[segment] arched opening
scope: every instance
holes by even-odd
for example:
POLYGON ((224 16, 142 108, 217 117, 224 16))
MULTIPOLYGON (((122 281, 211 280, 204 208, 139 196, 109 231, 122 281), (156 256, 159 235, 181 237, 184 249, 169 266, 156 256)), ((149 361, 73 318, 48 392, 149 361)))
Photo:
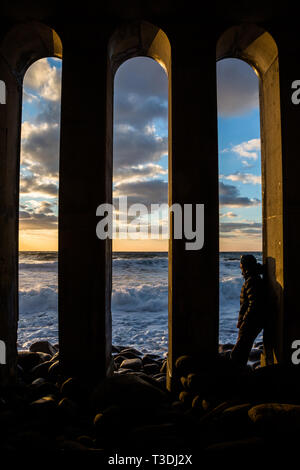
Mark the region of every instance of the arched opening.
MULTIPOLYGON (((258 262, 262 263, 262 237, 261 176, 259 90, 259 78, 251 66, 244 61, 234 58, 217 61, 218 121, 219 173, 219 209, 220 245, 219 268, 220 272, 219 341, 222 350, 230 350, 230 344, 236 343, 238 313, 240 309, 240 294, 243 280, 240 269, 240 255, 248 253, 254 254, 258 262)), ((261 333, 256 339, 256 343, 263 341, 261 333)))
POLYGON ((154 353, 162 357, 166 355, 168 347, 168 243, 166 230, 161 230, 168 225, 168 212, 167 208, 168 196, 168 79, 164 69, 154 60, 148 57, 138 57, 129 59, 118 68, 114 78, 114 142, 113 165, 113 199, 116 210, 116 233, 113 242, 112 285, 112 340, 114 346, 124 345, 133 347, 143 353, 154 353))
POLYGON ((225 58, 238 58, 246 61, 255 69, 259 76, 260 126, 261 144, 262 197, 263 261, 266 267, 266 276, 270 301, 273 302, 272 308, 273 316, 272 320, 273 332, 273 348, 275 355, 275 360, 281 360, 283 356, 284 332, 283 298, 282 293, 284 288, 283 267, 283 231, 282 168, 281 133, 278 51, 275 41, 269 33, 254 25, 243 25, 233 27, 225 31, 219 39, 217 45, 217 60, 225 58))
POLYGON ((19 241, 19 307, 18 344, 20 348, 27 349, 33 342, 41 340, 48 341, 53 345, 58 343, 58 236, 57 220, 58 216, 59 154, 60 114, 61 80, 62 60, 54 58, 44 58, 36 61, 26 71, 23 81, 23 97, 21 143, 20 178, 19 241))
MULTIPOLYGON (((155 67, 155 74, 164 78, 164 85, 156 91, 156 97, 150 97, 148 103, 143 102, 144 110, 154 116, 158 112, 156 120, 148 117, 145 123, 145 116, 142 134, 146 146, 146 141, 152 145, 154 161, 148 160, 145 152, 146 160, 142 161, 143 155, 138 155, 139 159, 135 162, 131 171, 134 180, 135 173, 136 188, 134 192, 128 195, 128 202, 144 203, 148 210, 151 203, 162 204, 170 200, 170 179, 168 185, 166 176, 168 169, 170 172, 171 152, 170 140, 171 120, 171 107, 169 98, 171 93, 171 50, 169 41, 166 35, 161 29, 146 22, 142 22, 123 26, 112 36, 109 46, 110 69, 108 85, 108 89, 112 92, 114 84, 130 64, 130 59, 136 68, 142 61, 145 67, 155 67), (139 177, 141 185, 139 194, 144 193, 142 200, 136 197, 139 177), (157 64, 150 59, 156 60, 157 64), (149 177, 152 173, 154 178, 149 177)), ((168 259, 167 250, 172 240, 160 240, 161 236, 156 231, 160 223, 166 223, 167 212, 165 207, 162 215, 160 213, 160 220, 155 223, 154 234, 148 224, 149 245, 147 251, 151 245, 153 250, 165 251, 159 255, 153 253, 150 257, 145 254, 142 262, 146 265, 148 261, 157 265, 155 277, 159 278, 161 293, 161 300, 163 307, 163 320, 158 315, 160 326, 157 330, 159 341, 154 340, 151 347, 151 319, 149 333, 149 343, 145 349, 155 349, 160 342, 161 351, 166 353, 167 345, 167 335, 169 340, 169 353, 172 342, 172 335, 170 335, 170 328, 172 313, 172 303, 170 297, 168 298, 168 285, 172 276, 171 262, 173 258, 168 259), (169 335, 161 334, 169 327, 169 335)), ((121 179, 129 175, 128 161, 123 167, 122 175, 122 165, 118 167, 114 161, 114 196, 121 195, 121 188, 125 196, 125 182, 122 188, 121 179)), ((117 271, 114 271, 113 289, 118 286, 117 271)), ((116 291, 113 290, 113 295, 112 312, 116 305, 116 291)), ((114 139, 115 147, 114 157, 119 147, 114 139)), ((149 288, 145 283, 144 294, 147 295, 149 288)), ((113 254, 115 266, 118 264, 117 257, 113 254)), ((115 250, 121 240, 116 239, 115 250)), ((139 305, 139 310, 143 309, 143 300, 139 305)), ((107 134, 111 133, 110 121, 107 134)), ((114 117, 118 119, 116 106, 114 117)), ((132 115, 132 121, 139 116, 132 115)), ((122 124, 119 130, 126 130, 122 124)), ((155 212, 154 219, 158 216, 159 212, 155 212)), ((118 96, 114 103, 118 105, 118 96)), ((156 85, 148 81, 151 86, 156 85)), ((140 120, 143 113, 141 109, 140 120)), ((157 302, 156 308, 160 309, 157 302)), ((141 244, 147 240, 141 240, 141 244)), ((154 327, 152 333, 156 333, 154 327)), ((130 144, 134 144, 133 139, 130 144)), ((135 271, 135 276, 139 275, 135 271)))
POLYGON ((17 24, 4 36, 1 42, 1 52, 0 69, 1 77, 6 87, 6 101, 2 117, 2 134, 0 150, 0 190, 1 194, 0 201, 0 223, 2 227, 0 241, 0 256, 2 260, 0 271, 0 290, 1 306, 0 327, 2 338, 6 347, 6 363, 0 370, 2 384, 14 381, 17 361, 17 337, 19 300, 18 282, 19 208, 20 151, 22 108, 22 83, 24 75, 29 66, 37 60, 46 57, 62 58, 62 45, 60 39, 54 30, 43 24, 33 21, 28 22, 17 24))

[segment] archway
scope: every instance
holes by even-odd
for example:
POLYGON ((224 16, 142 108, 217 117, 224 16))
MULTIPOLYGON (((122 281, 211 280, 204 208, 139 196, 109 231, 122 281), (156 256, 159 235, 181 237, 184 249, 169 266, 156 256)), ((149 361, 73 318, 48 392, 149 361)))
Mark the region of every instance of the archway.
POLYGON ((284 288, 283 267, 283 224, 282 169, 281 128, 278 50, 275 41, 269 33, 255 25, 242 25, 232 27, 224 32, 218 40, 216 54, 217 60, 228 57, 238 58, 247 61, 257 72, 260 79, 260 108, 262 187, 263 259, 266 266, 268 285, 270 299, 274 299, 275 304, 271 309, 275 312, 273 322, 275 330, 274 335, 275 341, 274 348, 277 361, 281 360, 284 354, 283 303, 282 293, 284 288))
MULTIPOLYGON (((219 219, 220 243, 219 266, 220 297, 219 306, 219 335, 220 351, 228 351, 236 341, 238 331, 236 327, 240 305, 240 298, 241 288, 244 280, 240 270, 240 255, 248 253, 254 254, 258 262, 262 263, 262 211, 260 137, 259 78, 251 66, 246 62, 235 58, 231 59, 227 58, 217 62, 218 120, 219 174, 219 219)), ((256 343, 262 342, 261 334, 256 338, 256 343)))
POLYGON ((6 85, 7 97, 2 117, 0 156, 0 196, 0 222, 1 226, 0 247, 0 256, 2 261, 0 269, 0 288, 1 308, 0 327, 2 339, 5 343, 7 362, 1 369, 1 383, 6 383, 15 379, 17 355, 18 292, 18 226, 19 192, 20 147, 22 88, 22 81, 27 68, 35 61, 44 57, 62 57, 62 44, 56 32, 48 26, 37 22, 29 22, 16 25, 4 35, 0 47, 1 53, 0 68, 1 78, 6 85))

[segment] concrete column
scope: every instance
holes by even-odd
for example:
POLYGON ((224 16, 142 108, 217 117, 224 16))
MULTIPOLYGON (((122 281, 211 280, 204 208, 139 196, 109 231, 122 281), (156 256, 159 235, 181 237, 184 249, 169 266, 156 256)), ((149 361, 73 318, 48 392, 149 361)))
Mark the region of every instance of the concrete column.
MULTIPOLYGON (((1 342, 0 349, 0 382, 2 386, 14 382, 16 373, 17 351, 18 294, 18 220, 19 186, 20 134, 22 87, 10 70, 9 65, 4 59, 0 59, 0 79, 5 83, 5 104, 0 104, 0 338, 1 342)), ((2 102, 4 97, 1 92, 2 102)))
POLYGON ((92 381, 108 375, 111 369, 111 313, 110 306, 111 284, 111 240, 101 240, 96 237, 96 225, 100 218, 96 216, 96 209, 102 203, 111 201, 111 190, 112 105, 111 80, 107 76, 107 46, 102 39, 88 41, 83 33, 75 40, 62 37, 63 47, 62 94, 61 111, 60 187, 59 192, 59 338, 62 368, 65 375, 90 376, 92 381))
POLYGON ((283 266, 284 288, 283 292, 284 306, 281 323, 282 347, 282 357, 284 361, 290 362, 293 350, 292 346, 293 340, 300 340, 300 319, 299 296, 299 269, 300 265, 299 232, 300 203, 299 180, 300 169, 299 144, 300 104, 293 104, 292 99, 292 81, 300 79, 300 70, 297 32, 296 31, 285 38, 285 44, 279 44, 279 68, 281 111, 282 151, 283 185, 282 191, 283 195, 283 235, 284 247, 283 266))
POLYGON ((214 38, 194 38, 184 32, 178 37, 169 37, 172 48, 172 86, 171 99, 169 103, 172 131, 169 135, 170 154, 169 171, 170 204, 179 203, 182 207, 186 204, 204 204, 204 245, 201 250, 189 251, 184 247, 187 240, 170 239, 169 251, 170 256, 169 273, 169 344, 168 367, 168 388, 172 384, 175 374, 174 363, 180 355, 187 354, 208 359, 214 357, 218 349, 219 251, 219 226, 217 119, 216 78, 216 55, 214 38))

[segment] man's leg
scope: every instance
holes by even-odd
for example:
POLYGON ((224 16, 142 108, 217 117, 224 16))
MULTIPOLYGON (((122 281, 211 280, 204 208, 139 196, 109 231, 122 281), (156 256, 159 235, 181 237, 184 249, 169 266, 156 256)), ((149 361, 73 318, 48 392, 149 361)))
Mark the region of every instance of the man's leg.
POLYGON ((254 342, 256 338, 261 330, 262 329, 257 327, 255 328, 246 328, 240 327, 239 333, 237 341, 231 352, 231 359, 239 365, 246 366, 248 361, 248 358, 254 342))

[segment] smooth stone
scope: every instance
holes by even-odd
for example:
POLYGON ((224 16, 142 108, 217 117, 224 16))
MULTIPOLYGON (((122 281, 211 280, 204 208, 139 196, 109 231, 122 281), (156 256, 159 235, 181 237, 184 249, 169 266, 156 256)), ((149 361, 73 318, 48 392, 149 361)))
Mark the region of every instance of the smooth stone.
POLYGON ((49 368, 52 364, 52 362, 48 361, 37 365, 30 370, 30 375, 31 373, 32 378, 48 378, 48 370, 49 368))
POLYGON ((181 376, 185 376, 189 373, 194 372, 197 370, 197 366, 195 361, 192 357, 187 355, 183 355, 176 359, 175 364, 176 370, 177 368, 177 373, 181 376))
POLYGON ((194 397, 190 392, 184 390, 179 393, 179 400, 183 402, 185 406, 190 406, 192 405, 192 401, 194 397))
POLYGON ((119 368, 118 370, 114 371, 114 374, 121 375, 127 374, 132 372, 132 370, 131 369, 121 368, 123 369, 119 368))
POLYGON ((238 451, 242 451, 246 453, 252 450, 256 452, 259 451, 257 455, 261 455, 260 450, 266 449, 266 444, 265 440, 259 437, 246 437, 248 438, 232 441, 228 441, 216 443, 212 444, 205 448, 205 452, 216 454, 214 453, 223 453, 221 454, 227 453, 232 456, 236 456, 238 451))
POLYGON ((159 373, 160 371, 160 366, 155 363, 147 363, 149 364, 144 364, 143 368, 145 373, 149 375, 153 375, 159 373))
POLYGON ((44 396, 50 395, 57 396, 59 392, 58 387, 54 384, 50 382, 48 382, 44 379, 42 378, 38 378, 31 384, 30 389, 30 395, 32 400, 35 400, 43 397, 44 396))
POLYGON ((57 349, 48 341, 38 341, 34 343, 33 342, 29 348, 30 351, 35 352, 42 352, 48 354, 50 354, 52 357, 57 351, 57 349))
POLYGON ((127 359, 125 356, 121 355, 118 355, 114 357, 114 363, 119 367, 122 362, 127 359))
POLYGON ((76 441, 80 443, 80 444, 86 446, 84 447, 92 448, 94 447, 94 443, 92 438, 89 436, 83 435, 76 437, 76 441))
POLYGON ((142 361, 138 358, 133 358, 135 359, 127 359, 123 360, 121 364, 120 363, 120 368, 130 369, 134 371, 139 371, 142 369, 143 365, 142 361))
POLYGON ((41 363, 42 362, 47 362, 52 360, 52 356, 49 354, 42 352, 37 352, 38 356, 39 355, 41 363))
POLYGON ((202 400, 200 396, 198 395, 197 395, 193 398, 192 403, 192 408, 203 409, 202 404, 202 400))
POLYGON ((56 407, 56 401, 54 396, 50 395, 39 398, 30 403, 30 409, 39 417, 50 416, 54 418, 53 410, 54 411, 56 407))
POLYGON ((248 415, 248 411, 253 406, 249 403, 245 403, 243 404, 235 405, 225 409, 217 418, 217 425, 220 431, 221 427, 225 435, 232 440, 241 438, 249 436, 253 431, 253 424, 250 419, 248 415))
POLYGON ((251 420, 256 426, 260 426, 262 428, 266 428, 271 431, 292 433, 300 430, 300 405, 276 403, 263 403, 265 404, 260 404, 253 407, 248 411, 248 415, 251 420))
POLYGON ((117 359, 119 357, 123 357, 125 359, 132 359, 141 358, 141 356, 140 355, 135 353, 131 351, 123 352, 123 351, 113 357, 115 358, 113 359, 117 359))
POLYGON ((66 397, 65 397, 61 399, 57 405, 58 411, 64 416, 70 418, 75 418, 79 416, 80 411, 77 403, 70 399, 66 397))
POLYGON ((87 385, 77 378, 75 377, 70 377, 61 384, 60 391, 61 395, 72 399, 73 400, 81 402, 80 401, 84 400, 87 395, 89 390, 87 385))
POLYGON ((57 380, 60 375, 60 364, 59 360, 56 361, 51 363, 48 370, 48 374, 49 378, 53 380, 57 380))
MULTIPOLYGON (((134 348, 123 348, 122 350, 121 348, 121 353, 126 356, 128 354, 134 354, 134 355, 139 357, 143 354, 142 353, 134 348)), ((130 357, 128 356, 127 356, 128 358, 130 357)))
POLYGON ((121 375, 115 374, 114 376, 105 378, 101 383, 97 385, 91 394, 91 404, 96 411, 100 411, 112 404, 137 407, 141 406, 143 407, 152 406, 159 403, 163 403, 167 401, 167 394, 158 387, 154 386, 143 378, 132 374, 127 374, 121 375))
POLYGON ((50 360, 52 362, 54 362, 58 360, 59 358, 59 351, 57 351, 52 357, 50 360))
POLYGON ((36 352, 35 352, 28 350, 20 350, 22 351, 18 351, 18 364, 25 370, 23 371, 27 371, 31 369, 37 365, 41 363, 41 359, 40 355, 36 352))
POLYGON ((147 353, 142 357, 143 365, 148 364, 157 363, 155 362, 161 359, 159 355, 147 353))
POLYGON ((86 447, 86 446, 79 442, 70 440, 64 440, 60 442, 59 446, 60 450, 71 451, 88 451, 93 450, 86 447))

